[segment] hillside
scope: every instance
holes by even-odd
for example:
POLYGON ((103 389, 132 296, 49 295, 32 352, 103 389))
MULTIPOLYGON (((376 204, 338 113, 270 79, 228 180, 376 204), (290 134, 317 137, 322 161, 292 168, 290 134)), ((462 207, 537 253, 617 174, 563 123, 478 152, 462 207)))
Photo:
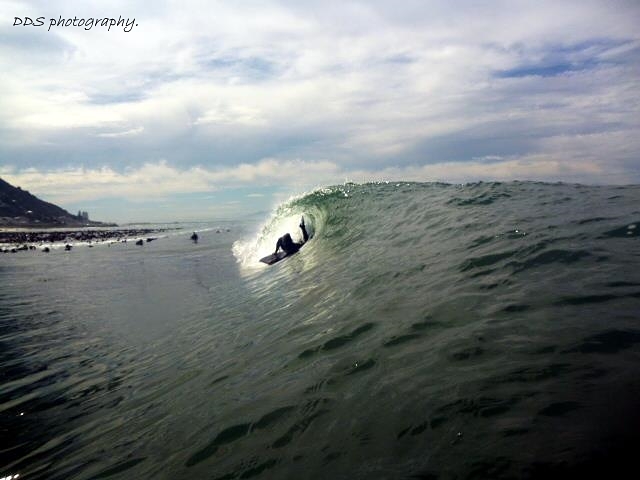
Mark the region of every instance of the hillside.
POLYGON ((90 221, 70 213, 58 206, 41 200, 27 191, 11 185, 0 178, 0 227, 68 227, 91 226, 106 226, 100 222, 90 221))

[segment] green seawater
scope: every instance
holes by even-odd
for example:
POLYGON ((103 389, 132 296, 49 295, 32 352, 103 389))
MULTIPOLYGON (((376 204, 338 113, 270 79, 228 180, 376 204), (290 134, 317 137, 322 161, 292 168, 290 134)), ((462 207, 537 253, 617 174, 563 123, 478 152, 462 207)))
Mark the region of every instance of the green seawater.
POLYGON ((301 478, 320 479, 613 478, 634 463, 640 429, 640 186, 589 186, 524 182, 457 185, 396 182, 332 186, 290 199, 262 219, 183 226, 139 247, 132 242, 55 249, 47 255, 38 250, 0 255, 0 477, 18 474, 25 479, 196 479, 301 478), (313 237, 298 253, 271 267, 259 263, 286 231, 299 238, 299 217, 303 216, 313 237), (200 231, 197 245, 188 239, 193 230, 200 231))

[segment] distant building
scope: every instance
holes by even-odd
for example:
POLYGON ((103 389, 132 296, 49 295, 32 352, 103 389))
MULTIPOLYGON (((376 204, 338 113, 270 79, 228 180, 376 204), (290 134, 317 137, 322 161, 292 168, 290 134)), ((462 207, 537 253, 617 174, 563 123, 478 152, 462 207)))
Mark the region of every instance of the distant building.
POLYGON ((90 221, 89 220, 89 216, 88 212, 84 211, 78 211, 77 217, 82 220, 86 222, 90 221))

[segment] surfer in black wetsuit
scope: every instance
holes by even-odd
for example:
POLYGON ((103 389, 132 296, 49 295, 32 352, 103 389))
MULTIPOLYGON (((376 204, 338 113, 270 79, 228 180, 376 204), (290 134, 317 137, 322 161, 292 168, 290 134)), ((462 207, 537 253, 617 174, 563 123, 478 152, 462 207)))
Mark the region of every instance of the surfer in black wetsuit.
POLYGON ((289 254, 297 252, 303 244, 307 241, 309 237, 306 228, 305 229, 304 217, 302 217, 301 222, 299 226, 301 228, 303 235, 303 242, 299 243, 293 242, 290 234, 288 233, 283 236, 279 238, 276 245, 275 254, 277 254, 279 249, 281 249, 289 254))

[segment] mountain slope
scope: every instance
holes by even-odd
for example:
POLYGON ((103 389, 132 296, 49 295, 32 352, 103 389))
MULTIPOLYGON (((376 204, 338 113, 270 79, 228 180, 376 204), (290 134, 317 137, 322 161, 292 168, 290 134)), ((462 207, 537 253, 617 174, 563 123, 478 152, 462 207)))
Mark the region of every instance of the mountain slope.
POLYGON ((0 178, 0 226, 30 227, 35 226, 67 226, 72 227, 89 225, 93 226, 104 225, 100 222, 88 221, 70 213, 58 206, 41 200, 27 191, 11 185, 0 178))

